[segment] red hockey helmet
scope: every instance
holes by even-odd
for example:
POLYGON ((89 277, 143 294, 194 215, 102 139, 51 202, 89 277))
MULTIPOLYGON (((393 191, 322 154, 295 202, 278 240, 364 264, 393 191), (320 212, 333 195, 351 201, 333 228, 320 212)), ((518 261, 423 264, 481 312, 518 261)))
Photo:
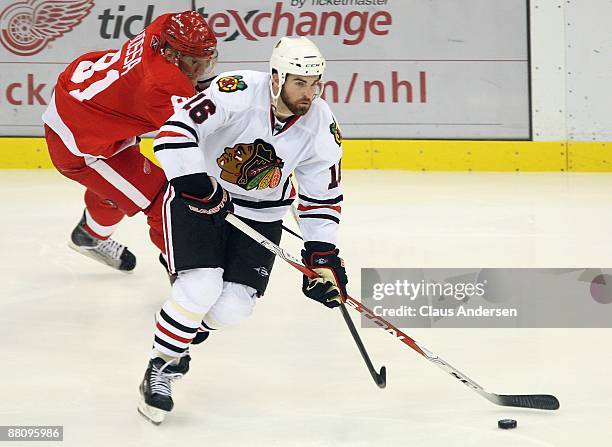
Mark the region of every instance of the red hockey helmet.
POLYGON ((212 30, 204 18, 197 11, 186 11, 169 16, 165 23, 161 32, 161 48, 168 44, 181 53, 197 57, 215 57, 216 53, 217 40, 212 30))

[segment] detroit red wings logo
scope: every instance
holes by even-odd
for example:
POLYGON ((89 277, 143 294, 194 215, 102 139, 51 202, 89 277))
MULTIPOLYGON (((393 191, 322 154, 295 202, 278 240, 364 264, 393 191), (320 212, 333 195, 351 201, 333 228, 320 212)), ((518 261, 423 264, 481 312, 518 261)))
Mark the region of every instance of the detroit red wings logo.
POLYGON ((60 37, 75 28, 90 12, 94 5, 93 0, 28 0, 12 3, 0 13, 0 41, 4 47, 14 54, 26 56, 38 53, 50 42, 60 37))

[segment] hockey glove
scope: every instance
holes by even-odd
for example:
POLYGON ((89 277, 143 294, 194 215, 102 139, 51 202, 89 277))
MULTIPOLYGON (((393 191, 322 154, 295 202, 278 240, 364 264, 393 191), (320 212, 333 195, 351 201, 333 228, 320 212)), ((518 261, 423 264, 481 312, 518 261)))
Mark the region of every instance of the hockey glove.
POLYGON ((178 196, 182 199, 190 211, 206 217, 210 218, 214 226, 222 226, 228 213, 233 211, 233 205, 229 193, 219 185, 215 179, 204 173, 198 173, 175 178, 169 181, 178 196))
POLYGON ((321 278, 311 279, 304 275, 302 289, 304 294, 309 298, 319 302, 330 308, 336 308, 345 299, 346 293, 346 286, 348 282, 343 261, 338 255, 340 251, 332 244, 321 242, 306 242, 302 255, 302 259, 305 265, 318 274, 321 278))

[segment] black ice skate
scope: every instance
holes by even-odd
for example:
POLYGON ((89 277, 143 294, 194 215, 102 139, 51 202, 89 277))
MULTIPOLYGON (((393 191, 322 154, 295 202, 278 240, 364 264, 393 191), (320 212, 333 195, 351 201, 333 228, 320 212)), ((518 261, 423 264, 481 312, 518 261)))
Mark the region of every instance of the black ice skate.
POLYGON ((171 395, 171 382, 180 378, 189 370, 189 355, 182 357, 179 361, 175 360, 167 362, 160 358, 156 358, 150 361, 140 386, 140 399, 138 407, 138 412, 144 417, 157 426, 162 423, 167 413, 173 409, 174 404, 171 395))
POLYGON ((85 213, 78 224, 72 232, 71 239, 68 244, 70 248, 110 267, 125 272, 130 272, 135 268, 136 260, 134 254, 129 251, 128 248, 122 245, 110 238, 102 240, 92 236, 85 230, 85 213))

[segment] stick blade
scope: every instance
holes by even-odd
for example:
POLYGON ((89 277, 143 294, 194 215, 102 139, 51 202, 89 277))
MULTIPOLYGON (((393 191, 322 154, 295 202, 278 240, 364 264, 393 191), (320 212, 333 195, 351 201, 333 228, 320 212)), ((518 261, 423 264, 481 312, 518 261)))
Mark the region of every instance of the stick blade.
POLYGON ((377 379, 376 381, 379 388, 384 389, 386 386, 386 367, 382 366, 379 373, 378 374, 377 379))
POLYGON ((534 395, 497 395, 494 402, 499 405, 506 406, 537 409, 550 410, 557 410, 561 406, 558 400, 554 395, 536 394, 534 395))

